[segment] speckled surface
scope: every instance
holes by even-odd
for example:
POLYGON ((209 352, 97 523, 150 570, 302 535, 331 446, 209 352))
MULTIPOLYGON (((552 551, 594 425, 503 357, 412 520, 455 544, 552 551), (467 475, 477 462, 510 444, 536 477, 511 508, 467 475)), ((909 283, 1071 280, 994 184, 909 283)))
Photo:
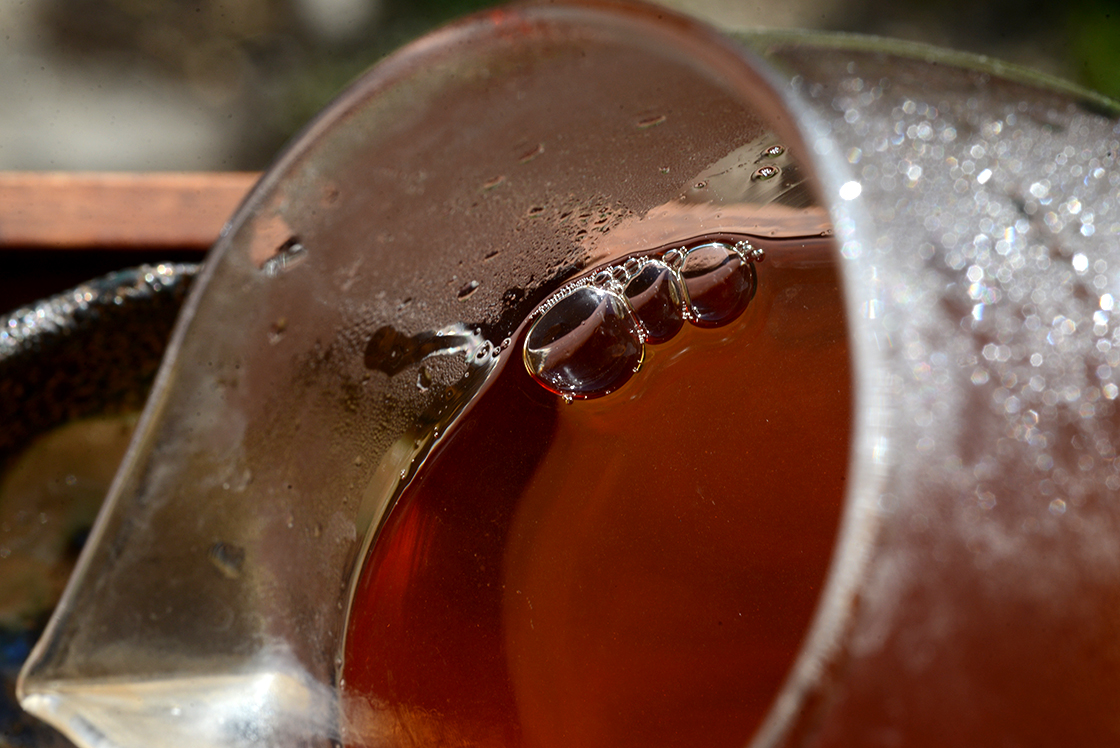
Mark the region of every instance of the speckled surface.
POLYGON ((839 40, 832 51, 782 43, 760 47, 791 75, 783 89, 803 114, 803 132, 830 205, 845 270, 861 391, 856 487, 850 497, 854 532, 841 565, 827 644, 804 661, 781 707, 800 711, 767 739, 787 745, 1114 744, 1120 737, 1120 654, 1115 635, 1115 611, 1120 598, 1120 411, 1120 333, 1114 317, 1120 305, 1120 134, 1114 104, 976 59, 967 60, 916 47, 903 56, 839 40))

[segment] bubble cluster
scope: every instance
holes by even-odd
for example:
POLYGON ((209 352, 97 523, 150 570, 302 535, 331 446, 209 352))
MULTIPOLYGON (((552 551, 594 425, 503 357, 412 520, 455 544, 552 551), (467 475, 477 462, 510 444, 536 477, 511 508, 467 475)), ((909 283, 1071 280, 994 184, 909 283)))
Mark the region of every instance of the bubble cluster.
POLYGON ((641 368, 646 345, 667 342, 681 330, 686 320, 699 327, 718 327, 739 318, 754 296, 757 282, 753 264, 763 258, 763 253, 744 240, 733 245, 723 241, 708 241, 691 246, 629 258, 564 286, 538 307, 524 343, 523 358, 528 372, 538 383, 568 400, 595 398, 617 390, 641 368))

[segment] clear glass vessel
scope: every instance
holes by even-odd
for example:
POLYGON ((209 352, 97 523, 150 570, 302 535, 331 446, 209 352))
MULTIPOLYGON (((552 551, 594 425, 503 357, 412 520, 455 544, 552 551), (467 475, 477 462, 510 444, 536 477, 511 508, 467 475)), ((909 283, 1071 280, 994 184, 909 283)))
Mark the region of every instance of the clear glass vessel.
POLYGON ((22 703, 82 745, 741 745, 1112 744, 1119 736, 1120 658, 1114 617, 1120 581, 1116 299, 1120 292, 1120 131, 1112 102, 987 60, 876 40, 791 34, 724 35, 658 8, 604 3, 520 6, 473 17, 411 44, 356 82, 286 150, 231 221, 191 293, 134 441, 62 602, 20 679, 22 703), (566 330, 595 330, 614 345, 635 301, 617 301, 641 264, 743 241, 762 253, 747 258, 758 285, 733 318, 703 326, 686 283, 680 330, 656 342, 636 327, 633 375, 601 397, 573 402, 534 383, 522 362, 526 330, 570 293, 593 297, 566 330))

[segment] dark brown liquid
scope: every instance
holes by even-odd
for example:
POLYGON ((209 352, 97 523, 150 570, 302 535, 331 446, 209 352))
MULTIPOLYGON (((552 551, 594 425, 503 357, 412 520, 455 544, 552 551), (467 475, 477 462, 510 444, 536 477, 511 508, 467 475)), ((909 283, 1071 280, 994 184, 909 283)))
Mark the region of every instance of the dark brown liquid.
POLYGON ((758 295, 741 318, 723 328, 705 329, 688 325, 668 343, 651 348, 640 372, 622 389, 601 399, 568 404, 530 379, 512 346, 495 380, 435 450, 392 510, 364 566, 351 610, 342 682, 347 742, 355 746, 500 746, 605 748, 679 746, 742 748, 756 729, 786 676, 813 613, 832 552, 843 494, 851 418, 849 363, 837 275, 832 267, 784 268, 774 244, 758 270, 758 295))

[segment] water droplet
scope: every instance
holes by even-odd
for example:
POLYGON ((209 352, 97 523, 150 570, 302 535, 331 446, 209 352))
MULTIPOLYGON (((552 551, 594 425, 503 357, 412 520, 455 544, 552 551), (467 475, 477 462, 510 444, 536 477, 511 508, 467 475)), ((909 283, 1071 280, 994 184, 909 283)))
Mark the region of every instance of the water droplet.
POLYGON ((365 349, 364 362, 367 368, 380 371, 390 376, 394 376, 409 366, 419 362, 426 357, 442 350, 453 350, 470 343, 470 339, 467 335, 425 332, 410 336, 404 334, 390 326, 383 326, 373 333, 365 349))
POLYGON ((775 177, 780 173, 780 169, 778 167, 771 165, 766 165, 757 169, 752 176, 753 180, 763 181, 771 179, 775 177))
POLYGON ((240 576, 245 557, 245 550, 238 546, 219 541, 211 546, 207 553, 209 561, 226 577, 232 579, 240 576))
POLYGON ((538 144, 524 152, 522 154, 518 159, 519 163, 524 164, 531 161, 544 152, 544 148, 543 144, 539 143, 538 144))
POLYGON ((431 386, 433 381, 433 377, 431 373, 426 367, 422 366, 418 372, 417 381, 417 389, 422 392, 428 390, 431 386))
POLYGON ((754 295, 756 287, 756 276, 752 262, 744 262, 743 257, 728 245, 721 242, 711 242, 691 248, 686 254, 680 270, 686 293, 693 323, 702 327, 713 327, 728 323, 736 318, 743 312, 754 295))
POLYGON ((546 388, 567 398, 586 399, 608 394, 627 382, 642 361, 644 350, 637 327, 623 299, 615 293, 589 285, 582 285, 556 301, 532 324, 527 336, 524 352, 524 360, 529 373, 546 388))
POLYGON ((308 252, 295 236, 289 238, 276 249, 274 254, 263 262, 260 269, 268 276, 275 276, 290 269, 305 259, 308 252))
POLYGON ((784 146, 779 144, 775 144, 764 150, 761 155, 764 157, 775 158, 784 154, 785 150, 784 146))
POLYGON ((465 300, 471 296, 480 286, 480 282, 476 280, 472 280, 459 289, 457 297, 460 301, 465 300))
POLYGON ((288 320, 284 317, 280 317, 274 321, 270 328, 268 336, 270 344, 274 345, 280 342, 288 325, 288 320))
POLYGON ((674 273, 667 265, 658 261, 650 261, 625 284, 625 295, 646 332, 646 341, 652 343, 660 343, 668 340, 678 333, 683 326, 682 295, 674 273))

